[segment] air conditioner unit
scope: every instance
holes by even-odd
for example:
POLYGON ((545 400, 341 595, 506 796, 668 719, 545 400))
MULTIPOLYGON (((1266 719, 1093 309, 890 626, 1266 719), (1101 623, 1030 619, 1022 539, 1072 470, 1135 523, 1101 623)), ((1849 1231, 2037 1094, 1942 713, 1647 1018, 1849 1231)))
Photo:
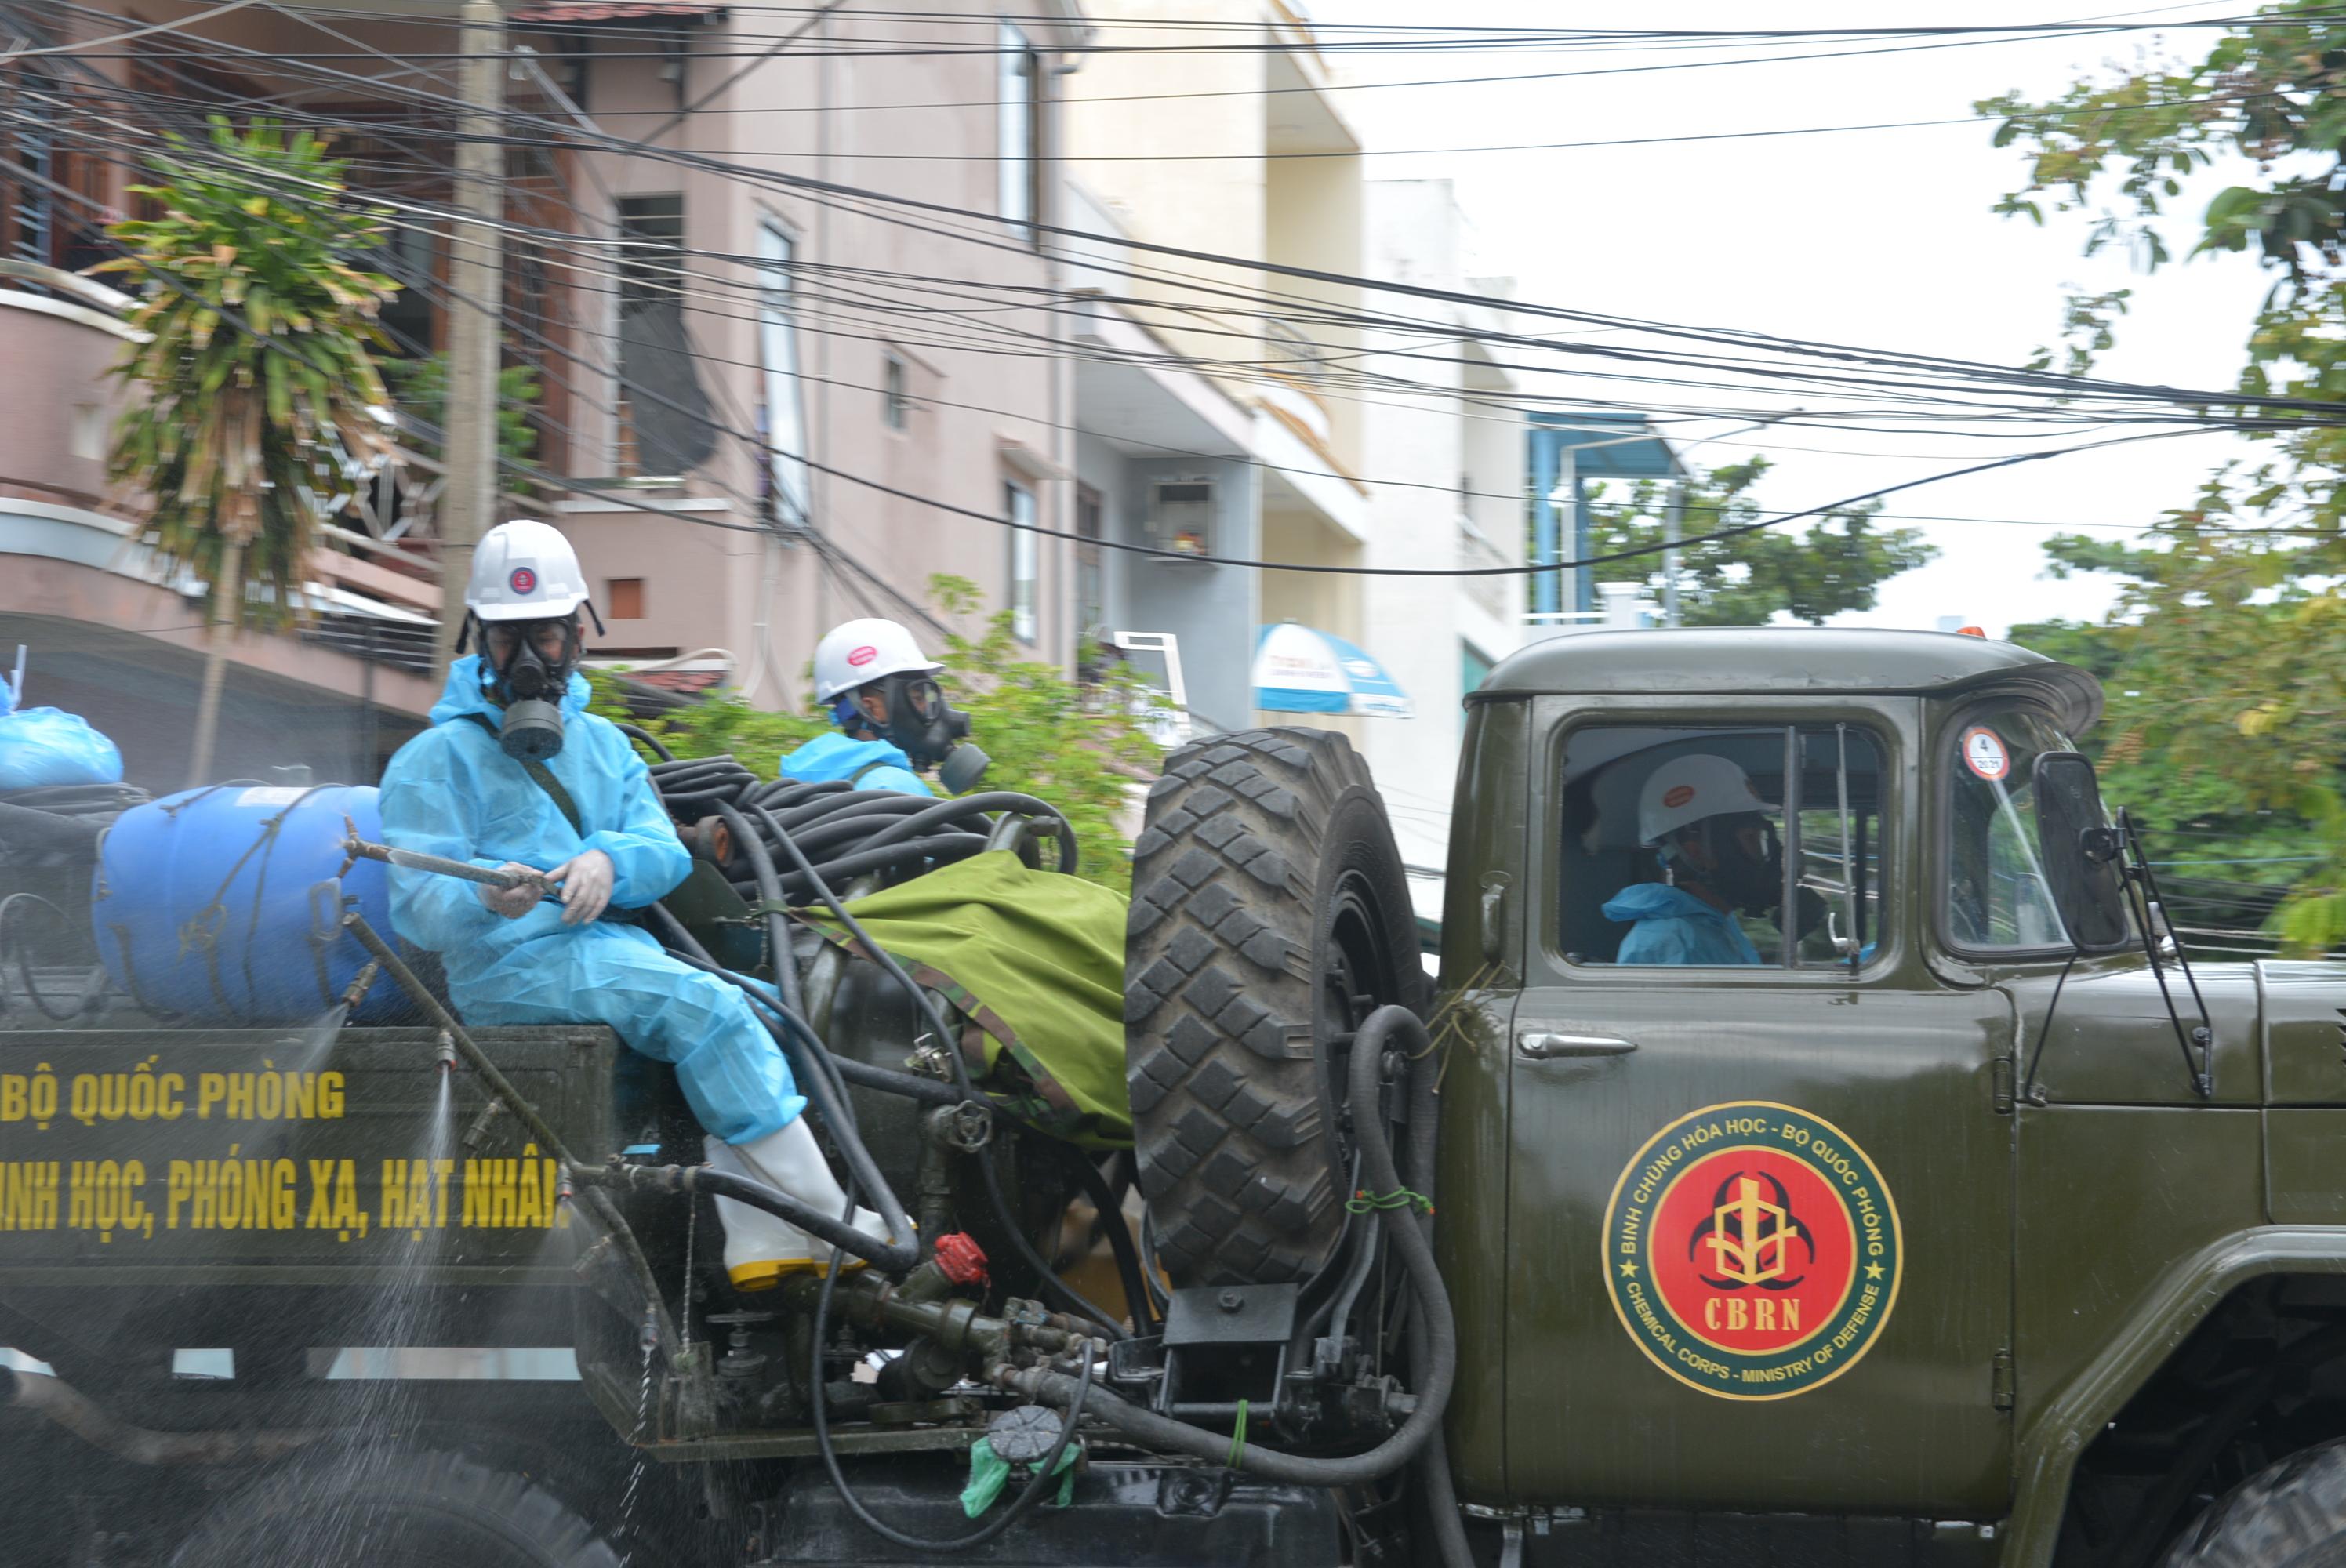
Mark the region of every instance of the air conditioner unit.
POLYGON ((1202 555, 1214 554, 1215 484, 1210 478, 1159 478, 1149 482, 1145 525, 1150 545, 1182 555, 1202 555))

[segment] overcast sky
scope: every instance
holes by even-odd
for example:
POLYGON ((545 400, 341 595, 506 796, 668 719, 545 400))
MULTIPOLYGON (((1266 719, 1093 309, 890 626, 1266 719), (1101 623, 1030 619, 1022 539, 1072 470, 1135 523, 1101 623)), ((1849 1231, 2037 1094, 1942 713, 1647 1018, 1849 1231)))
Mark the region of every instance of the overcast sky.
MULTIPOLYGON (((1667 145, 1373 158, 1369 178, 1453 177, 1489 269, 1517 277, 1519 299, 1623 315, 2016 364, 2057 338, 2064 288, 2136 290, 2132 313, 2097 372, 2117 379, 2210 389, 2232 384, 2251 311, 2271 279, 2246 257, 2205 258, 2142 277, 2121 256, 2082 257, 2086 218, 2049 214, 2044 229, 1990 211, 2024 177, 2020 155, 1991 147, 1992 121, 1951 126, 1667 145)), ((1974 101, 2011 88, 2039 96, 2138 54, 2174 61, 2205 53, 2208 32, 1997 41, 1889 54, 1466 86, 1389 87, 1334 95, 1372 149, 1679 136, 1968 117, 1974 101)), ((1880 608, 1853 621, 1927 628, 1953 615, 1998 633, 2014 621, 2099 616, 2113 595, 2099 580, 2059 582, 2044 575, 2039 540, 2058 528, 2118 537, 2189 499, 2217 462, 2254 450, 2224 435, 2195 435, 2087 453, 1933 485, 1891 499, 1889 512, 2012 522, 1927 522, 1941 560, 1886 585, 1880 608)), ((1739 28, 1882 25, 1881 5, 1654 1, 1633 11, 1541 0, 1452 0, 1431 14, 1422 0, 1311 0, 1319 23, 1473 26, 1739 28)), ((1992 443, 1921 429, 1898 434, 1791 430, 1764 441, 1777 463, 1760 496, 1771 510, 1803 507, 2025 447, 2071 444, 2071 434, 1992 443)), ((1884 46, 1832 41, 1708 49, 1350 55, 1338 66, 1353 79, 1423 79, 1884 46)), ((2236 13, 2209 5, 2119 15, 2027 0, 1896 10, 1899 25, 2171 19, 2236 13)), ((2178 237, 2223 182, 2220 173, 2186 192, 2178 237)), ((1719 440, 1697 455, 1706 464, 1748 456, 1752 436, 1719 440)))

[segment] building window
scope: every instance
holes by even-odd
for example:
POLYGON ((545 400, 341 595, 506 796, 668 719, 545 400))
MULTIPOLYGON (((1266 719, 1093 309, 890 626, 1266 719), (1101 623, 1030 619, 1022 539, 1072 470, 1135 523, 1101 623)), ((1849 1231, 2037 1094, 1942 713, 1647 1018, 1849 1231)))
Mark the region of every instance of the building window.
POLYGON ((1103 501, 1099 492, 1086 484, 1077 488, 1076 508, 1077 542, 1075 552, 1076 564, 1076 633, 1086 637, 1104 631, 1106 626, 1104 531, 1103 501))
POLYGON ((1494 667, 1494 661, 1470 643, 1461 642, 1463 689, 1464 694, 1471 695, 1478 690, 1494 667))
MULTIPOLYGON (((14 260, 70 271, 93 264, 117 252, 102 232, 107 162, 101 148, 76 148, 77 137, 60 135, 56 128, 70 102, 53 79, 36 70, 19 67, 0 78, 0 106, 10 124, 0 131, 0 253, 14 260)), ((35 293, 46 293, 46 287, 29 280, 8 280, 9 286, 35 293)))
POLYGON ((685 227, 682 194, 622 197, 618 202, 620 251, 620 296, 623 313, 638 311, 657 302, 673 300, 680 295, 685 227))
POLYGON ((1035 240, 1041 205, 1041 64, 1039 56, 1018 29, 1005 23, 999 28, 998 134, 999 209, 1002 218, 1025 239, 1035 240))
POLYGON ((642 578, 607 579, 604 604, 610 618, 616 620, 635 620, 645 616, 645 584, 642 578))
POLYGON ((758 239, 760 268, 759 309, 764 431, 769 453, 768 481, 777 514, 786 525, 805 526, 810 522, 802 392, 796 350, 791 266, 795 241, 779 224, 770 221, 760 224, 758 239))
POLYGON ((1032 530, 1037 520, 1034 494, 1016 483, 1005 484, 1005 514, 1014 526, 1010 531, 1010 606, 1013 633, 1019 640, 1032 645, 1038 640, 1039 538, 1032 530))
POLYGON ((903 359, 892 352, 883 356, 883 423, 891 430, 903 431, 908 427, 910 402, 907 388, 907 366, 903 359))
POLYGON ((618 233, 620 473, 671 478, 688 473, 716 450, 716 428, 686 321, 684 298, 686 214, 681 194, 627 196, 617 201, 618 233))

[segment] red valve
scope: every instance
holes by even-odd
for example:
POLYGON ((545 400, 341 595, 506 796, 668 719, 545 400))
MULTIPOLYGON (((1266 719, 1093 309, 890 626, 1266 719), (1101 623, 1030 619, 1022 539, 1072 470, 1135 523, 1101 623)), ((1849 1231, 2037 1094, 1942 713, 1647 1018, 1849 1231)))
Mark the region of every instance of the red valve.
POLYGON ((987 1259, 978 1243, 965 1233, 953 1233, 940 1237, 936 1244, 933 1257, 939 1270, 955 1285, 985 1288, 989 1282, 987 1259))

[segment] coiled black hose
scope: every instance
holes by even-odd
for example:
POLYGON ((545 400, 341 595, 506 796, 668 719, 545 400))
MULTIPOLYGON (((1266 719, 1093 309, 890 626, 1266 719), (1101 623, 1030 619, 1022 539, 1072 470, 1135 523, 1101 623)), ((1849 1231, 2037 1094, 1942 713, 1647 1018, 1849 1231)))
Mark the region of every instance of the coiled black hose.
POLYGON ((745 899, 803 905, 821 902, 818 883, 837 885, 871 873, 897 878, 967 859, 986 848, 996 813, 1010 812, 1046 820, 1054 825, 1062 872, 1076 870, 1077 849, 1072 829, 1059 809, 1035 797, 1015 791, 989 791, 946 800, 892 791, 856 789, 849 779, 810 783, 788 779, 764 782, 737 759, 725 755, 697 759, 663 759, 649 765, 651 780, 670 817, 687 827, 711 816, 726 822, 735 842, 719 870, 745 899), (793 837, 808 864, 782 866, 770 887, 764 877, 780 857, 779 833, 793 837))
MULTIPOLYGON (((1416 1458, 1438 1431, 1455 1380, 1457 1346, 1456 1324, 1429 1243, 1411 1209, 1397 1207, 1380 1210, 1379 1219, 1408 1278, 1423 1329, 1424 1364, 1416 1406, 1400 1429, 1369 1451, 1340 1459, 1298 1456, 1250 1444, 1235 1448, 1230 1438, 1149 1411, 1102 1389, 1080 1390, 1075 1379, 1041 1369, 1005 1372, 999 1380, 1006 1388, 1101 1419, 1144 1447, 1212 1460, 1276 1481, 1324 1487, 1359 1485, 1391 1474, 1416 1458)), ((1383 1051, 1389 1044, 1412 1055, 1431 1054, 1423 1023, 1402 1007, 1382 1007, 1360 1026, 1352 1050, 1350 1098, 1367 1181, 1378 1191, 1397 1191, 1402 1185, 1377 1107, 1383 1051)))

